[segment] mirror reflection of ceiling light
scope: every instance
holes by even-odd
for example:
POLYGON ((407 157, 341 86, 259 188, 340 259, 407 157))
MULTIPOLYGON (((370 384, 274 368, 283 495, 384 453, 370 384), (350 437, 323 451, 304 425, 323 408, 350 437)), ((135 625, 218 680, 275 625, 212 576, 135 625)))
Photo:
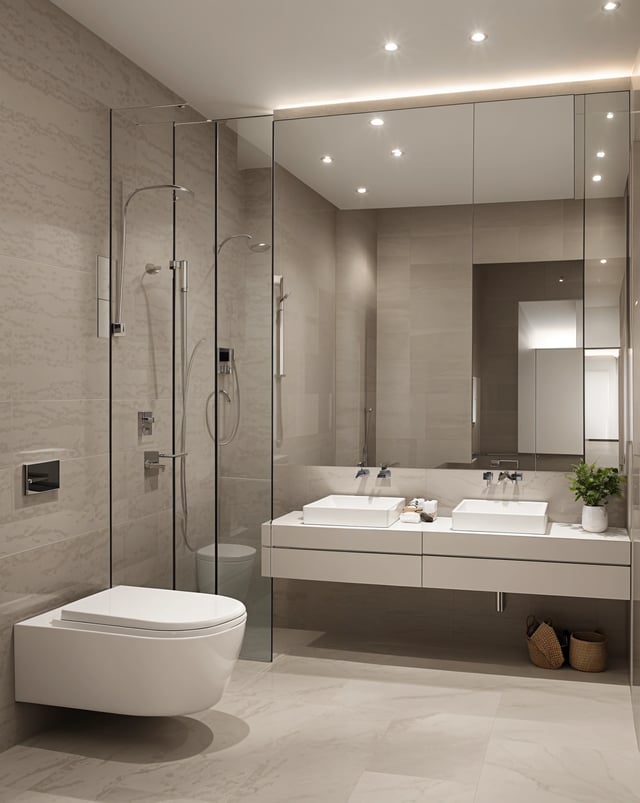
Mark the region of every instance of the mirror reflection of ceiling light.
POLYGON ((485 41, 489 36, 485 33, 480 31, 476 31, 471 34, 469 38, 472 42, 476 43, 480 43, 485 41))
POLYGON ((321 161, 325 164, 330 164, 333 162, 333 158, 329 155, 325 155, 321 157, 321 161))
POLYGON ((374 126, 376 127, 385 125, 384 124, 384 120, 379 117, 375 117, 370 120, 370 125, 374 126))
POLYGON ((602 8, 606 11, 612 11, 616 10, 620 7, 620 3, 611 1, 605 3, 602 8))
POLYGON ((614 113, 612 112, 608 112, 606 116, 608 120, 609 119, 613 119, 614 117, 614 113))
POLYGON ((599 182, 602 180, 602 176, 599 174, 595 174, 592 178, 593 181, 595 182, 599 182))
POLYGON ((357 193, 361 194, 365 194, 367 192, 367 188, 365 187, 358 187, 357 189, 357 193))
POLYGON ((399 148, 395 148, 391 150, 391 155, 397 158, 403 156, 403 151, 399 148))
POLYGON ((599 158, 604 158, 606 154, 605 153, 605 152, 601 150, 596 152, 596 157, 599 158))
POLYGON ((560 276, 558 281, 560 282, 558 283, 564 283, 564 277, 562 276, 560 276))
POLYGON ((607 264, 607 260, 606 258, 602 258, 601 260, 600 258, 600 264, 607 264))
POLYGON ((394 52, 398 51, 399 47, 397 43, 392 41, 388 41, 384 46, 384 50, 387 52, 394 52))

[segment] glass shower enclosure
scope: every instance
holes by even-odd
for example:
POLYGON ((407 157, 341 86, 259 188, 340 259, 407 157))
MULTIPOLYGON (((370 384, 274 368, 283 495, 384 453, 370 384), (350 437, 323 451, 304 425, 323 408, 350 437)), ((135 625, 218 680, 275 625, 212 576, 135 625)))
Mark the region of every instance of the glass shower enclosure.
POLYGON ((112 583, 224 594, 242 600, 249 609, 243 657, 271 660, 271 580, 260 576, 260 523, 271 518, 271 131, 271 118, 212 122, 185 105, 111 110, 110 292, 106 301, 98 292, 98 305, 110 307, 111 570, 112 583))

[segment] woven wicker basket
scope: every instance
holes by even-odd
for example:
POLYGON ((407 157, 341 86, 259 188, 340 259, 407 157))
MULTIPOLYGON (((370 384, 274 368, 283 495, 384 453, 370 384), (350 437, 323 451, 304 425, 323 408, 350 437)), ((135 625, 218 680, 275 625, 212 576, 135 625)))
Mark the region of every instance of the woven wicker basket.
POLYGON ((607 665, 607 639, 605 635, 596 631, 583 631, 572 633, 570 641, 570 665, 577 670, 587 672, 601 672, 605 670, 607 665))
MULTIPOLYGON (((537 627, 532 635, 527 637, 527 643, 530 659, 532 663, 541 668, 550 669, 558 669, 564 664, 564 658, 559 640, 553 627, 550 622, 542 622, 537 627)), ((528 623, 528 630, 530 626, 531 616, 528 623)))

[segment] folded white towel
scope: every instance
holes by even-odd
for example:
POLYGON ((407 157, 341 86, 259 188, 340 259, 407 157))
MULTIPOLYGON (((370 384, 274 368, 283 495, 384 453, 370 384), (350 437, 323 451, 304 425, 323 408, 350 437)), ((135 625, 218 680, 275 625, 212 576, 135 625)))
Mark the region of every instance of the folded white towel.
POLYGON ((415 512, 400 513, 400 521, 404 523, 420 523, 421 519, 419 513, 415 512))

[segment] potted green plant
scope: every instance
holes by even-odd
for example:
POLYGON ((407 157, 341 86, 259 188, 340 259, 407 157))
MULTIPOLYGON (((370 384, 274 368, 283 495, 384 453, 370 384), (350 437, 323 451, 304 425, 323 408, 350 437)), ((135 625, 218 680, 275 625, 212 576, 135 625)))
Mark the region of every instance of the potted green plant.
POLYGON ((582 499, 584 504, 582 512, 582 526, 585 531, 598 533, 605 531, 608 525, 608 515, 606 505, 609 498, 613 496, 620 496, 622 491, 622 484, 626 479, 618 473, 618 469, 613 467, 598 467, 594 464, 588 464, 582 459, 578 464, 573 466, 573 474, 569 476, 571 480, 570 489, 574 492, 576 500, 582 499))

